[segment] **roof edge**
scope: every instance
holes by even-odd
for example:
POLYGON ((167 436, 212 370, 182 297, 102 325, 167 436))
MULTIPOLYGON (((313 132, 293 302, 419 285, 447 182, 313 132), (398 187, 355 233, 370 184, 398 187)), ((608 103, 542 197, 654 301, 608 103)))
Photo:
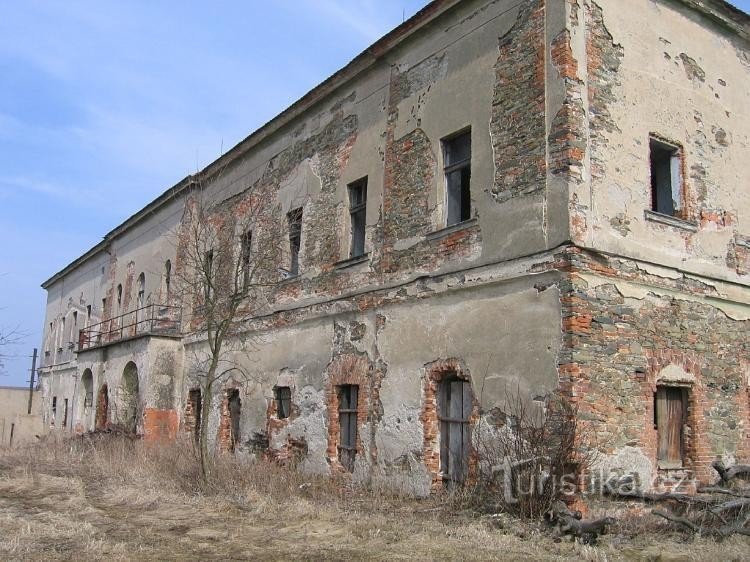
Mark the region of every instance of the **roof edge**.
MULTIPOLYGON (((103 240, 42 283, 41 287, 45 290, 76 267, 108 248, 111 240, 127 229, 139 223, 166 203, 180 195, 197 181, 214 174, 219 169, 229 165, 246 155, 250 150, 303 113, 337 89, 341 87, 372 66, 415 32, 460 3, 463 0, 433 0, 411 17, 376 41, 339 70, 310 90, 299 99, 235 145, 224 154, 206 166, 194 175, 190 175, 168 189, 105 235, 103 240)), ((750 42, 750 15, 723 0, 667 0, 687 7, 700 13, 708 19, 750 42)))
POLYGON ((219 169, 230 164, 246 155, 251 149, 330 94, 369 68, 391 50, 418 30, 463 0, 434 0, 410 18, 389 32, 363 51, 342 68, 316 86, 291 105, 235 145, 224 154, 193 175, 188 176, 167 190, 105 235, 103 240, 42 283, 41 287, 45 290, 76 267, 87 261, 108 247, 111 240, 128 228, 133 226, 158 209, 168 201, 180 195, 200 178, 210 176, 219 169))

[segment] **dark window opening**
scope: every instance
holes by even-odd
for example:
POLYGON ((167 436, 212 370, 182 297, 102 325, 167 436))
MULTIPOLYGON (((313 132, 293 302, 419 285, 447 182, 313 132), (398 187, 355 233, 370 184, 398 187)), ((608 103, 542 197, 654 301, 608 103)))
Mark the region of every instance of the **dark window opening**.
POLYGON ((659 386, 654 396, 654 422, 657 433, 657 460, 660 468, 679 468, 683 466, 684 450, 684 427, 687 417, 687 389, 679 387, 659 386))
POLYGON ((165 288, 166 298, 169 299, 171 291, 171 272, 172 266, 170 260, 165 261, 165 288))
POLYGON ((446 185, 447 227, 468 220, 471 216, 471 199, 470 188, 471 166, 471 135, 469 131, 443 141, 444 167, 446 185))
POLYGON ((471 433, 470 420, 473 404, 473 396, 470 382, 458 379, 455 374, 449 374, 441 381, 439 389, 440 449, 440 465, 444 482, 451 484, 462 484, 466 479, 468 472, 468 463, 471 446, 471 433))
POLYGON ((682 184, 680 151, 678 147, 669 145, 652 138, 650 142, 651 203, 651 210, 661 214, 672 216, 680 214, 682 197, 682 184))
POLYGON ((200 389, 190 389, 188 399, 191 407, 193 418, 190 430, 193 434, 193 438, 196 444, 200 442, 202 408, 202 398, 200 389))
POLYGON ((86 308, 86 322, 85 327, 89 326, 91 322, 92 313, 92 309, 91 305, 87 305, 86 308))
POLYGON ((119 314, 122 302, 122 297, 123 289, 121 284, 118 284, 117 289, 117 309, 119 314))
POLYGON ((357 429, 358 385, 342 385, 338 387, 338 402, 339 428, 340 432, 338 449, 339 451, 339 459, 342 464, 349 472, 353 472, 356 453, 357 429))
POLYGON ((298 275, 299 271, 299 254, 301 246, 302 214, 302 209, 298 208, 289 212, 287 216, 289 227, 290 257, 289 275, 294 276, 298 275))
POLYGON ((102 298, 101 305, 101 313, 103 319, 104 317, 107 303, 107 299, 106 298, 102 298))
POLYGON ((213 278, 214 256, 213 250, 205 251, 203 265, 204 298, 208 301, 213 295, 214 288, 213 287, 213 278))
POLYGON ((57 407, 57 397, 53 396, 52 400, 51 413, 51 425, 55 424, 56 413, 57 407))
POLYGON ((62 427, 67 427, 68 417, 68 399, 66 398, 64 399, 63 408, 63 416, 62 427))
POLYGON ((240 394, 238 389, 232 389, 227 391, 227 396, 230 421, 230 428, 231 432, 230 445, 232 451, 234 451, 235 447, 240 441, 240 429, 241 403, 240 394))
POLYGON ((137 284, 138 288, 137 299, 137 308, 143 308, 145 301, 145 273, 141 272, 138 278, 137 284))
POLYGON ((291 408, 291 391, 290 387, 275 387, 274 389, 277 417, 279 419, 285 419, 290 416, 291 408))
POLYGON ((367 179, 366 177, 353 183, 348 186, 350 206, 351 240, 350 257, 352 258, 364 255, 365 251, 366 208, 367 192, 367 179))
POLYGON ((242 235, 241 242, 241 266, 242 282, 241 286, 243 290, 247 289, 251 280, 251 253, 252 231, 248 231, 242 235))

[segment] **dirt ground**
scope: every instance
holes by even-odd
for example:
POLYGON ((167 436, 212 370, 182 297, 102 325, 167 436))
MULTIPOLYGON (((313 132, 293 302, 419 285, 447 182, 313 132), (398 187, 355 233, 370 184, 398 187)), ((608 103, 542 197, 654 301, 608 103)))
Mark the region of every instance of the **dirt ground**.
MULTIPOLYGON (((506 517, 483 516, 469 510, 456 508, 457 502, 442 497, 419 501, 351 489, 326 479, 310 479, 288 469, 233 463, 216 476, 217 483, 211 490, 200 490, 194 485, 194 461, 182 453, 153 455, 140 444, 62 444, 35 447, 22 452, 0 453, 0 560, 201 560, 284 559, 307 560, 395 559, 422 560, 604 560, 750 560, 750 538, 735 536, 720 543, 662 531, 645 536, 634 526, 615 528, 594 547, 556 538, 543 525, 523 524, 506 517)), ((645 527, 659 524, 655 517, 645 527)))

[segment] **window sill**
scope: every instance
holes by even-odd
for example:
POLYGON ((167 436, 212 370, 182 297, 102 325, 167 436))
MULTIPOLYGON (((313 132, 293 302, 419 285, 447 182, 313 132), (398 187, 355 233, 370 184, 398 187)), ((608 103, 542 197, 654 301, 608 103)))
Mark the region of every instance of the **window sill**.
POLYGON ((334 264, 334 270, 340 270, 348 268, 369 261, 369 252, 358 256, 339 261, 334 264))
POLYGON ((645 220, 693 232, 698 232, 698 224, 695 222, 686 220, 676 217, 660 213, 650 210, 644 210, 644 216, 645 220))
POLYGON ((430 233, 425 236, 426 240, 437 240, 450 235, 451 234, 471 228, 478 224, 478 220, 475 216, 465 221, 460 222, 430 233))

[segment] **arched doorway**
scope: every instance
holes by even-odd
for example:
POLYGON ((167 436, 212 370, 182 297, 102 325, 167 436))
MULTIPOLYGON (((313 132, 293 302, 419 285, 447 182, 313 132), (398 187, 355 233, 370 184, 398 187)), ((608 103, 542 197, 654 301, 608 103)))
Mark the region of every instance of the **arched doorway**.
POLYGON ((106 429, 108 420, 108 414, 109 400, 107 384, 102 384, 98 393, 96 411, 95 429, 100 430, 106 429))
POLYGON ((137 366, 133 362, 129 362, 124 369, 120 389, 120 396, 121 400, 119 405, 121 414, 118 421, 126 431, 135 432, 137 428, 138 416, 139 409, 138 404, 139 387, 138 372, 137 366))
POLYGON ((78 410, 80 418, 81 428, 82 431, 88 431, 90 427, 91 412, 93 411, 93 375, 91 369, 86 369, 83 374, 81 380, 81 388, 79 400, 79 406, 78 410))

